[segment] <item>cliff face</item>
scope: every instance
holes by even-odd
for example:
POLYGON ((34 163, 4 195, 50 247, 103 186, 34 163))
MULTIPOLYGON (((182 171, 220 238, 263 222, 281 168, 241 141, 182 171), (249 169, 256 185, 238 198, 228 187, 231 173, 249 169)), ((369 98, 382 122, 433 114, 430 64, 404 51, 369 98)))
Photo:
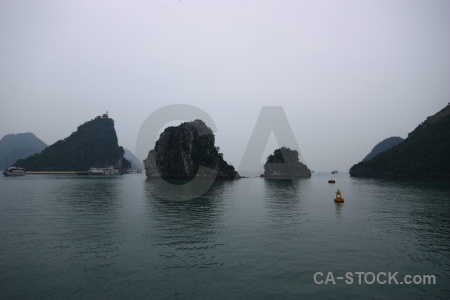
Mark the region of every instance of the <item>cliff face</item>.
POLYGON ((204 171, 198 168, 201 166, 215 170, 218 178, 233 179, 239 176, 234 167, 228 164, 223 158, 223 154, 219 152, 219 147, 215 147, 215 138, 211 129, 201 120, 195 120, 195 121, 183 123, 176 127, 172 126, 165 129, 155 144, 155 148, 149 152, 148 158, 144 161, 147 178, 192 178, 196 176, 205 177, 212 177, 215 175, 204 171))
POLYGON ((301 162, 300 162, 298 157, 299 153, 295 150, 290 149, 285 147, 275 150, 273 154, 269 155, 266 162, 264 166, 264 173, 263 177, 268 178, 304 178, 311 177, 311 173, 307 166, 301 162))
POLYGON ((369 160, 373 158, 379 154, 395 146, 404 140, 403 138, 399 137, 391 137, 384 140, 377 144, 367 156, 362 160, 363 162, 369 160))
POLYGON ((43 151, 25 159, 17 160, 16 165, 31 171, 80 171, 89 169, 91 167, 100 167, 113 166, 120 169, 126 169, 131 167, 130 163, 123 157, 124 151, 122 147, 118 146, 118 142, 113 120, 107 117, 98 117, 90 121, 86 122, 78 127, 76 132, 74 132, 68 137, 63 140, 60 140, 44 149, 43 151))
POLYGON ((434 115, 429 117, 410 133, 404 141, 369 160, 356 164, 349 170, 351 176, 358 177, 443 177, 450 178, 450 161, 449 157, 450 149, 450 103, 446 107, 434 115))

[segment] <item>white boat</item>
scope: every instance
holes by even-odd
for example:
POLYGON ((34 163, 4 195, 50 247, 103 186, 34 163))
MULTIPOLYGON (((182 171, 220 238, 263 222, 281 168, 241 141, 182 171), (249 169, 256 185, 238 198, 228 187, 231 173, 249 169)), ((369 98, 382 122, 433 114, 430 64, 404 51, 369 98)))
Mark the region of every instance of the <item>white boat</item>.
POLYGON ((3 171, 3 175, 6 176, 23 176, 27 173, 26 172, 24 168, 16 167, 12 166, 14 167, 10 167, 3 171))
POLYGON ((103 175, 119 175, 122 174, 118 171, 120 170, 115 169, 111 166, 112 167, 102 168, 103 175))
POLYGON ((101 168, 90 168, 88 171, 89 174, 92 175, 104 175, 101 168))
POLYGON ((118 171, 120 170, 115 169, 111 166, 112 167, 102 168, 90 168, 88 172, 91 175, 120 175, 122 174, 118 171))

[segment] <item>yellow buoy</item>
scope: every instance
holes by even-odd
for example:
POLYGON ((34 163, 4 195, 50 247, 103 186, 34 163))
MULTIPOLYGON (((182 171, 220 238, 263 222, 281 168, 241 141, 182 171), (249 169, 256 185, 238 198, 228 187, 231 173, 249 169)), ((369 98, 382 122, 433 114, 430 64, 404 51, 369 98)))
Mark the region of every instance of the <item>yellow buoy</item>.
POLYGON ((340 191, 339 188, 336 193, 336 195, 334 201, 335 202, 339 203, 343 203, 344 201, 344 197, 343 199, 340 191))

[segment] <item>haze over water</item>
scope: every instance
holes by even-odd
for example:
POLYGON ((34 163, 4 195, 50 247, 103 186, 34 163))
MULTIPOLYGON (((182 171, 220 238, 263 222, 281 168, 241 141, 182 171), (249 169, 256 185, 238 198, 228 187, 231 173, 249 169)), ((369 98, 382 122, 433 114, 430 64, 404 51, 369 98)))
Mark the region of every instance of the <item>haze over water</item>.
POLYGON ((450 260, 450 202, 450 188, 446 180, 387 180, 352 178, 345 174, 333 175, 337 184, 327 184, 332 175, 315 173, 310 179, 288 180, 267 180, 256 178, 217 182, 206 194, 194 200, 180 201, 158 181, 147 181, 144 175, 133 174, 109 178, 87 178, 74 175, 28 175, 22 178, 0 178, 0 298, 146 298, 159 299, 216 298, 225 299, 254 298, 263 299, 324 298, 331 299, 354 298, 387 298, 420 299, 449 298, 450 260), (399 272, 399 281, 404 275, 429 274, 436 276, 436 285, 347 284, 343 281, 319 285, 314 283, 314 274, 332 272, 337 276, 359 271, 366 272, 399 272), (341 189, 345 204, 335 204, 332 199, 337 188, 341 189))

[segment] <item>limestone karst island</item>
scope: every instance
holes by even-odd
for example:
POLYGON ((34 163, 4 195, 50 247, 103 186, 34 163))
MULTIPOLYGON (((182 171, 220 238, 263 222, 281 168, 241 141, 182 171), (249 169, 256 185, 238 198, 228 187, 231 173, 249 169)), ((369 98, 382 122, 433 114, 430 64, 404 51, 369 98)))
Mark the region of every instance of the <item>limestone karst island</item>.
POLYGON ((304 178, 311 177, 311 173, 305 164, 299 161, 299 155, 298 151, 285 147, 280 148, 275 150, 273 154, 269 155, 265 164, 264 165, 264 173, 260 176, 268 179, 285 178, 304 178))
POLYGON ((213 177, 224 179, 231 179, 240 178, 240 176, 233 166, 227 163, 224 159, 219 147, 215 146, 215 137, 211 129, 202 120, 197 120, 190 122, 185 122, 177 126, 172 126, 165 129, 161 134, 155 145, 154 149, 150 151, 146 160, 144 161, 147 178, 189 179, 196 176, 208 178, 213 177))
POLYGON ((117 169, 125 170, 131 167, 130 162, 124 158, 124 149, 118 145, 118 141, 114 125, 114 120, 104 114, 79 126, 70 136, 47 147, 39 153, 17 161, 16 165, 24 168, 28 171, 82 171, 94 167, 103 167, 112 166, 117 169))
MULTIPOLYGON (((124 149, 119 146, 113 119, 104 114, 82 124, 69 136, 47 147, 46 145, 31 133, 8 135, 0 140, 0 162, 3 169, 14 165, 27 171, 50 172, 72 172, 85 171, 91 168, 104 168, 110 166, 118 170, 126 170, 131 167, 130 162, 124 156, 124 149)), ((377 144, 367 156, 349 170, 350 176, 355 177, 409 177, 450 178, 450 162, 448 158, 450 151, 450 102, 447 106, 421 123, 404 139, 397 137, 390 137, 377 144)), ((190 179, 196 176, 229 179, 242 178, 233 166, 226 162, 223 155, 215 144, 215 138, 211 129, 201 119, 166 128, 144 162, 147 178, 157 178, 190 179)), ((282 146, 268 157, 261 178, 300 178, 311 177, 311 173, 307 166, 299 161, 299 152, 282 146)))
MULTIPOLYGON (((185 122, 177 126, 172 126, 165 129, 155 144, 155 148, 149 152, 147 159, 144 161, 147 178, 189 179, 197 176, 206 178, 215 177, 223 179, 236 179, 241 177, 232 165, 228 164, 223 158, 223 154, 219 152, 220 148, 215 145, 215 138, 211 129, 201 120, 197 120, 190 122, 185 122)), ((264 167, 265 171, 263 177, 271 179, 274 178, 300 178, 311 177, 311 172, 304 164, 299 161, 299 152, 283 147, 274 151, 274 154, 270 155, 264 167)))

